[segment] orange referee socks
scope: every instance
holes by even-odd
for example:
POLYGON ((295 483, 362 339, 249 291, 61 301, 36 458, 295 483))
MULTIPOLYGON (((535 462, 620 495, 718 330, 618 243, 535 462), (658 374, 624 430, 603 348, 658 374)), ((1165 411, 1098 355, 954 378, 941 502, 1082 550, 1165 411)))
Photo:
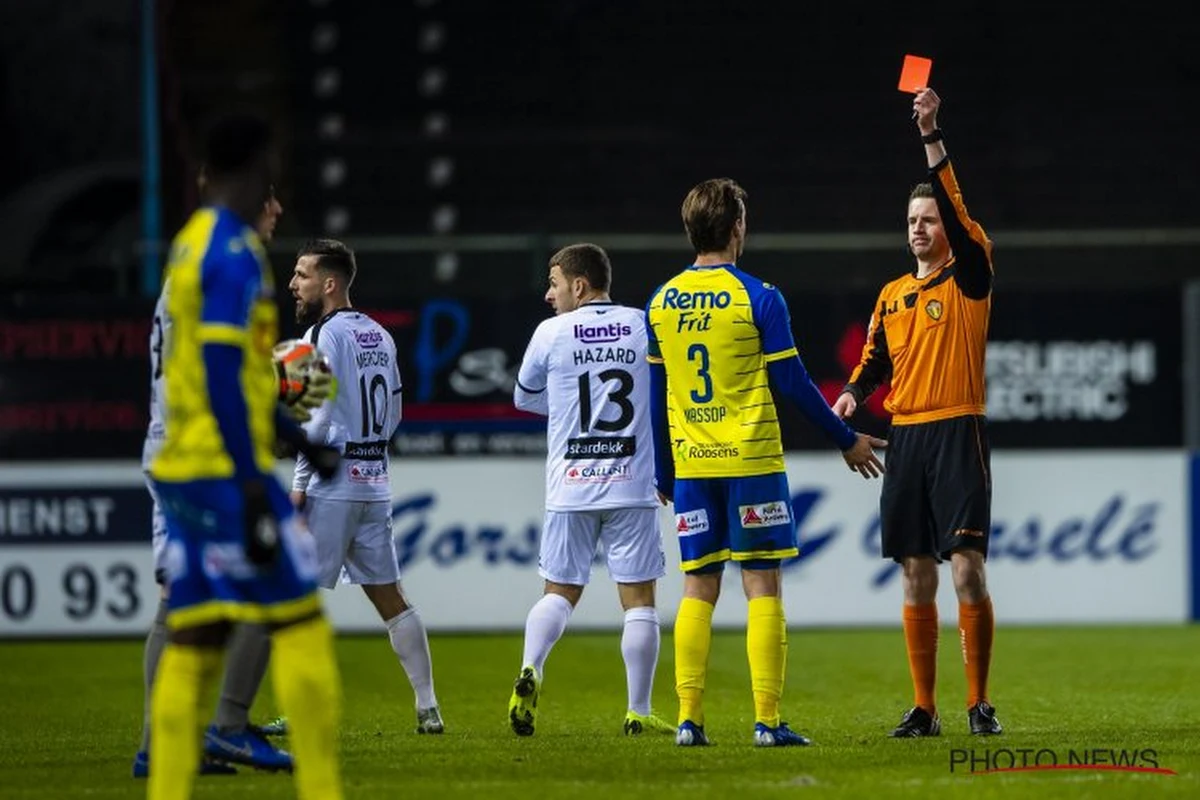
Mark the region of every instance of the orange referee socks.
POLYGON ((919 706, 932 714, 936 713, 935 690, 937 662, 938 626, 938 614, 936 604, 931 603, 923 605, 903 605, 903 626, 914 693, 914 705, 919 706))
POLYGON ((987 686, 994 632, 994 619, 992 602, 989 596, 982 603, 973 604, 959 602, 959 630, 968 691, 967 708, 972 707, 979 702, 987 699, 987 686))

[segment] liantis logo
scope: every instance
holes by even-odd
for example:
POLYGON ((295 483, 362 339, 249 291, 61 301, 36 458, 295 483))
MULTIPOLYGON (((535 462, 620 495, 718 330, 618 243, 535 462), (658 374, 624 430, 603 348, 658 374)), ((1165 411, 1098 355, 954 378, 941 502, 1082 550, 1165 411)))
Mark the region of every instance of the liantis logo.
POLYGON ((364 349, 372 349, 378 347, 383 341, 383 336, 381 332, 377 330, 366 330, 364 331, 356 331, 354 335, 358 345, 364 349))
POLYGON ((629 325, 614 322, 600 325, 586 325, 576 324, 573 328, 574 337, 581 342, 592 344, 617 342, 623 337, 632 336, 632 329, 629 325))

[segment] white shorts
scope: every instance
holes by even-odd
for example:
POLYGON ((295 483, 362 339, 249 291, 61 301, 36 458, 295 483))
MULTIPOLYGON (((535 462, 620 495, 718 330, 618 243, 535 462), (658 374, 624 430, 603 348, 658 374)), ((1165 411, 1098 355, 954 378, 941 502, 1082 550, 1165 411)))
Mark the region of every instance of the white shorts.
POLYGON ((316 498, 309 496, 304 510, 308 526, 316 542, 319 571, 317 582, 322 588, 333 589, 345 567, 346 583, 376 585, 395 583, 400 577, 397 554, 391 528, 391 503, 386 501, 369 502, 316 498))
POLYGON ((598 547, 613 581, 619 583, 639 583, 659 579, 665 575, 665 562, 657 508, 625 508, 591 511, 563 512, 547 511, 540 545, 539 574, 548 581, 581 587, 589 582, 592 563, 596 559, 598 547))
POLYGON ((161 584, 165 584, 166 574, 167 524, 158 497, 151 480, 147 474, 145 478, 147 488, 152 498, 152 548, 154 573, 156 581, 161 584))

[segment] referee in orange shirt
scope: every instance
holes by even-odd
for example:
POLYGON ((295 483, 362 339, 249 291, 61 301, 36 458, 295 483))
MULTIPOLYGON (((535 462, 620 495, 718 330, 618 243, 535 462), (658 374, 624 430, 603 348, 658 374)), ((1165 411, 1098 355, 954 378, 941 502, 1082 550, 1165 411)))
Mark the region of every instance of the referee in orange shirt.
POLYGON ((884 407, 894 416, 880 502, 883 556, 902 564, 904 598, 903 625, 915 699, 891 735, 895 737, 936 736, 941 732, 935 697, 938 626, 937 606, 938 564, 949 557, 959 605, 959 625, 968 687, 967 710, 971 734, 999 734, 1002 729, 986 692, 994 630, 993 610, 984 575, 990 529, 991 477, 985 414, 985 353, 993 283, 992 244, 979 224, 969 217, 937 123, 940 98, 927 87, 914 96, 914 116, 924 144, 931 182, 917 185, 910 195, 907 218, 908 240, 916 268, 884 286, 873 313, 861 361, 832 409, 845 419, 884 381, 891 381, 884 407))

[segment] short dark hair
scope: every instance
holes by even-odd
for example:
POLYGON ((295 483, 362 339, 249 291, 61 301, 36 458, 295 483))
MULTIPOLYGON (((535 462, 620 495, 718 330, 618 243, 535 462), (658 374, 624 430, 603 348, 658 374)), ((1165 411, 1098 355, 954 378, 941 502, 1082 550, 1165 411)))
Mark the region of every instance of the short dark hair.
POLYGON ((270 126, 261 116, 248 112, 237 112, 224 115, 216 119, 207 129, 204 140, 203 167, 208 179, 214 179, 244 171, 270 150, 273 138, 270 126))
POLYGON ((554 254, 549 261, 549 267, 558 266, 566 278, 583 277, 595 291, 608 292, 611 284, 611 263, 605 251, 597 245, 589 243, 576 243, 563 248, 554 254))
POLYGON ((697 254, 719 252, 728 249, 736 222, 744 216, 747 193, 733 180, 728 178, 709 179, 694 187, 685 198, 681 210, 686 233, 697 254))
POLYGON ((935 197, 932 183, 925 182, 916 184, 911 191, 909 197, 909 203, 914 199, 923 198, 933 198, 935 197))
POLYGON ((338 240, 326 238, 311 239, 303 245, 298 252, 297 258, 314 255, 317 259, 317 269, 335 272, 344 278, 347 286, 352 283, 356 275, 357 269, 354 251, 344 243, 338 240))

